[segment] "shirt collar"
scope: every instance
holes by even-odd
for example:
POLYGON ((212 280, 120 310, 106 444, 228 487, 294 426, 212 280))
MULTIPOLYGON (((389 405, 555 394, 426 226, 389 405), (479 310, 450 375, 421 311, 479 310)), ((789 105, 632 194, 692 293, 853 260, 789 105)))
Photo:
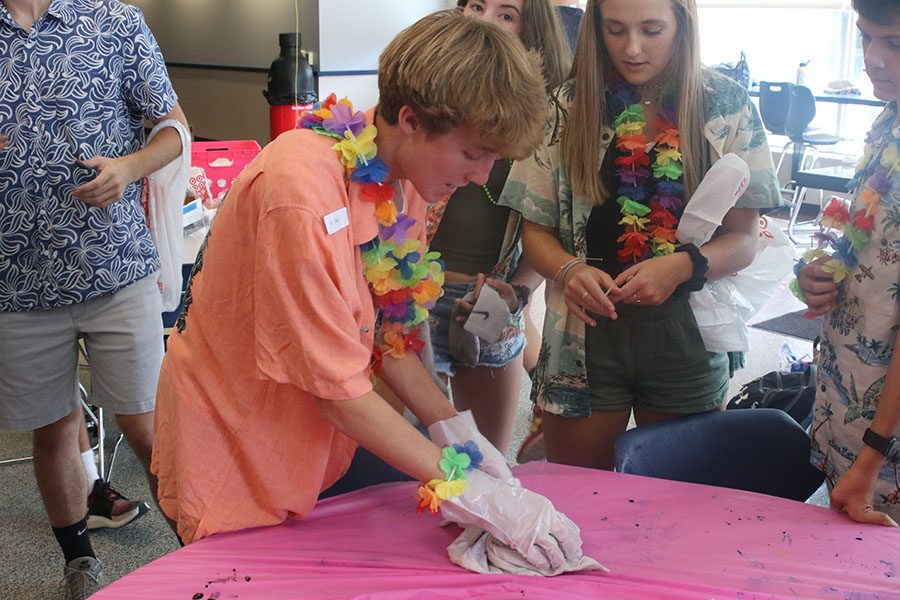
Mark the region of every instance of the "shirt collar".
POLYGON ((47 12, 48 15, 58 19, 66 25, 73 25, 77 19, 72 0, 52 0, 47 12))
POLYGON ((14 21, 6 6, 0 1, 0 21, 13 28, 18 28, 18 24, 14 21))
MULTIPOLYGON (((350 203, 350 218, 352 229, 353 244, 358 246, 367 243, 378 235, 378 226, 375 215, 375 207, 373 202, 369 201, 362 196, 363 184, 351 180, 348 186, 348 192, 350 203)), ((375 108, 365 111, 366 125, 374 124, 375 108)))

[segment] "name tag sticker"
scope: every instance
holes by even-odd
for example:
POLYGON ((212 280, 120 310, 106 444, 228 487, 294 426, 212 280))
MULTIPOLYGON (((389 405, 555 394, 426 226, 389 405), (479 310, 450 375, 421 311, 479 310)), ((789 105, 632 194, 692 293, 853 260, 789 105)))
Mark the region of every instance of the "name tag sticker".
POLYGON ((347 208, 344 207, 325 216, 324 221, 328 234, 332 235, 349 225, 349 220, 347 208))

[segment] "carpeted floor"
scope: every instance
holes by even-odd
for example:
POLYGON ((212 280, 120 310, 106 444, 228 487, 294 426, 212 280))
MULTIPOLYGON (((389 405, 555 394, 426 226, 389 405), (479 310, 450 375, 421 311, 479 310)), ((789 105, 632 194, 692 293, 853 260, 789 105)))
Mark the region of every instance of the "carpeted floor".
POLYGON ((800 310, 791 312, 763 321, 754 324, 753 327, 801 339, 806 340, 813 341, 819 336, 822 329, 823 321, 823 317, 818 317, 811 319, 805 317, 805 310, 800 310))

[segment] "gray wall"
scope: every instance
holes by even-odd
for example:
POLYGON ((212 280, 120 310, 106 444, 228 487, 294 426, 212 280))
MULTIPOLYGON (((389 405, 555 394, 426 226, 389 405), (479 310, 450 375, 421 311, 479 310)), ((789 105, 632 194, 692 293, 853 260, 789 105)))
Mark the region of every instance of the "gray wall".
MULTIPOLYGON (((161 48, 167 62, 174 87, 196 136, 215 139, 255 139, 264 145, 268 140, 268 107, 260 92, 266 87, 265 71, 250 72, 228 69, 232 67, 266 70, 278 53, 277 33, 295 31, 295 0, 125 0, 141 9, 161 48), (219 69, 196 68, 197 65, 223 67, 219 69)), ((374 72, 380 52, 397 33, 423 15, 455 4, 454 0, 297 0, 304 49, 313 52, 314 67, 326 74, 319 82, 320 96, 332 92, 349 97, 361 109, 377 103, 376 76, 353 73, 374 72)))
POLYGON ((228 67, 268 68, 278 52, 277 33, 295 31, 297 14, 304 48, 313 52, 317 68, 327 72, 376 70, 378 55, 387 43, 402 29, 424 15, 447 6, 448 0, 298 0, 296 13, 294 0, 126 0, 142 9, 169 63, 210 65, 228 67))
MULTIPOLYGON (((235 67, 268 68, 278 52, 277 33, 295 30, 295 3, 291 0, 126 0, 141 9, 163 52, 167 62, 235 67)), ((300 29, 304 47, 312 48, 318 46, 318 2, 314 0, 299 0, 300 29)))

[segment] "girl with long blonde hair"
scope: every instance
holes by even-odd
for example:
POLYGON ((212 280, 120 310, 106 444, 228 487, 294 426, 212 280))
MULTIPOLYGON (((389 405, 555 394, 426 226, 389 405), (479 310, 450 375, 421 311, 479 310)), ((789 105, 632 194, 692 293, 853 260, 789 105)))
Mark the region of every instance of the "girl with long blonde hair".
POLYGON ((544 143, 532 157, 514 165, 500 202, 524 213, 523 243, 527 260, 548 280, 547 315, 532 397, 543 410, 543 431, 549 461, 606 469, 613 467, 615 438, 626 428, 632 412, 638 425, 681 415, 722 409, 728 385, 729 365, 727 354, 706 352, 687 298, 708 280, 726 276, 747 266, 755 257, 759 211, 780 203, 771 157, 760 118, 746 91, 733 81, 701 66, 698 45, 697 7, 694 0, 589 0, 580 30, 572 78, 553 93, 544 143), (674 234, 686 204, 713 162, 731 151, 747 162, 751 175, 749 187, 728 212, 713 239, 700 247, 680 243, 674 234))

